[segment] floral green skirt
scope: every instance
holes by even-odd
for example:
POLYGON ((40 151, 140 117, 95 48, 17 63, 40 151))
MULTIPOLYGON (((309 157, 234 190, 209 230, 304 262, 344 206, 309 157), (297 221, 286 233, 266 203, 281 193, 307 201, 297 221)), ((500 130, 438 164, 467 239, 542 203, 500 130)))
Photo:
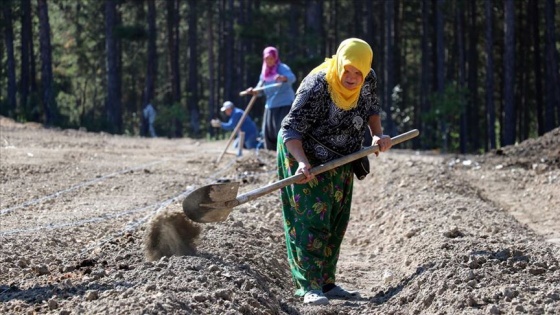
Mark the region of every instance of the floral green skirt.
MULTIPOLYGON (((341 245, 349 220, 352 199, 353 177, 351 166, 347 164, 317 175, 315 179, 305 184, 294 184, 281 189, 281 196, 287 253, 292 275, 296 286, 296 296, 302 296, 310 290, 320 290, 325 285, 335 283, 335 274, 341 245)), ((277 150, 279 179, 287 178, 295 174, 298 164, 289 153, 279 136, 277 150)))

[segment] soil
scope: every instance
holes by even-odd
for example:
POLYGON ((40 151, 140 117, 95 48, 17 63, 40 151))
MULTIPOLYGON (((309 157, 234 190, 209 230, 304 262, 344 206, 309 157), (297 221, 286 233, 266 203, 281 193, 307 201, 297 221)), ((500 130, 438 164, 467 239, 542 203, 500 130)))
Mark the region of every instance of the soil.
POLYGON ((352 216, 339 261, 337 281, 343 287, 359 290, 362 298, 351 300, 331 300, 328 306, 309 306, 293 295, 294 289, 286 259, 278 192, 271 193, 233 208, 225 222, 196 224, 183 216, 182 202, 194 189, 220 181, 240 182, 239 195, 276 181, 275 155, 267 151, 244 151, 241 156, 228 153, 217 163, 227 141, 128 137, 76 130, 46 129, 36 124, 21 124, 0 117, 0 314, 467 314, 560 314, 560 128, 545 135, 480 156, 447 155, 395 148, 370 159, 372 172, 362 181, 356 180, 352 216))

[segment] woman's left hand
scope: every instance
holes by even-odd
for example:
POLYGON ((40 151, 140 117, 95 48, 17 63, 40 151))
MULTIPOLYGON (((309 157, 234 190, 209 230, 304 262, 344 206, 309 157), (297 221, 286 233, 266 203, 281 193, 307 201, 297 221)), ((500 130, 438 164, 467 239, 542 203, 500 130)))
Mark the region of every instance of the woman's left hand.
POLYGON ((282 75, 278 75, 276 78, 276 82, 287 82, 287 77, 282 75))

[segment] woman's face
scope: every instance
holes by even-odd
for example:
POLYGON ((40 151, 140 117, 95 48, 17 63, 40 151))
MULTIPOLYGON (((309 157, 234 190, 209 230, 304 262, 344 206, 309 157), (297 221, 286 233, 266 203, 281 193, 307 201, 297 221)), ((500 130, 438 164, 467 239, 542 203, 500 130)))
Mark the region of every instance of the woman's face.
POLYGON ((350 65, 347 65, 343 67, 345 69, 342 75, 342 76, 341 80, 344 87, 350 90, 352 90, 357 88, 362 84, 363 80, 363 76, 361 72, 356 68, 355 67, 350 65))
POLYGON ((274 66, 276 61, 274 57, 271 55, 269 55, 264 59, 268 67, 270 67, 274 66))

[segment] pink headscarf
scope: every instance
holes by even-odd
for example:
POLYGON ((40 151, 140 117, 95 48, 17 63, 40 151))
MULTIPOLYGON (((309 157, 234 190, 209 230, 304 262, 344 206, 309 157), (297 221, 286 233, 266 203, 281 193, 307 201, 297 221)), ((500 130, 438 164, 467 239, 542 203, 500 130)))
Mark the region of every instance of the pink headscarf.
POLYGON ((263 54, 263 63, 262 68, 261 75, 265 82, 266 81, 274 81, 278 75, 277 70, 278 66, 280 62, 278 55, 278 51, 275 47, 269 46, 264 49, 263 54), (272 67, 268 67, 264 59, 268 56, 272 56, 275 60, 275 63, 272 67))

